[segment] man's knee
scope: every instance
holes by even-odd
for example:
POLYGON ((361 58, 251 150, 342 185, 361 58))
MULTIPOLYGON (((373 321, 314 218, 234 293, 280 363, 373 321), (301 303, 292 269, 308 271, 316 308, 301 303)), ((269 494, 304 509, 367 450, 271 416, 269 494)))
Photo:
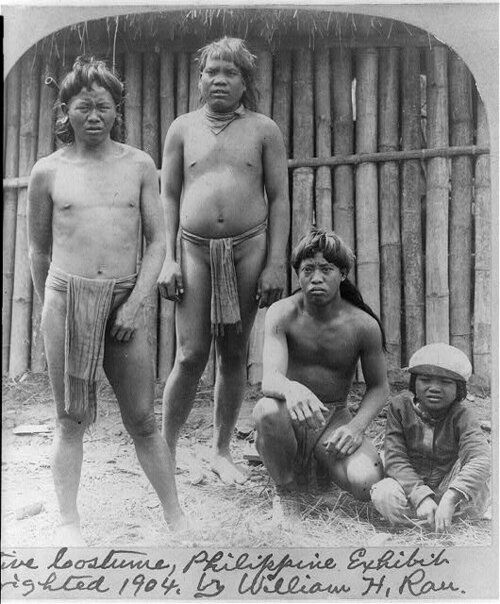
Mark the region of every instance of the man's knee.
POLYGON ((349 489, 355 498, 362 500, 367 501, 370 499, 370 491, 373 485, 378 482, 383 478, 383 470, 382 463, 379 457, 376 453, 371 454, 363 451, 353 455, 352 458, 347 460, 346 469, 346 474, 349 485, 349 489))
POLYGON ((370 492, 371 500, 374 506, 381 515, 392 524, 401 524, 407 522, 406 516, 411 513, 406 496, 400 484, 392 478, 385 478, 373 485, 370 492))
POLYGON ((135 414, 132 416, 124 416, 123 419, 124 425, 127 431, 133 439, 138 438, 143 438, 151 436, 156 432, 157 428, 154 413, 153 411, 148 411, 141 414, 135 414))
POLYGON ((88 422, 84 421, 79 421, 68 416, 56 418, 56 434, 65 441, 75 441, 82 440, 86 427, 88 427, 88 422))
POLYGON ((182 346, 177 351, 175 362, 178 367, 185 372, 193 374, 202 373, 207 363, 210 349, 207 349, 198 347, 182 346))
POLYGON ((279 408, 279 404, 274 398, 264 397, 257 402, 253 410, 253 416, 257 432, 262 436, 272 434, 276 434, 283 422, 283 419, 279 408))

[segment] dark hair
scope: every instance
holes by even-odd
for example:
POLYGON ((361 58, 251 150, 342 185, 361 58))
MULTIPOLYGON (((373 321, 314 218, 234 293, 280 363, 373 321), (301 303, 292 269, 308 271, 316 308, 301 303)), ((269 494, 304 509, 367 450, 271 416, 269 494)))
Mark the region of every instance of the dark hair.
POLYGON ((246 89, 243 94, 241 101, 244 106, 252 111, 256 111, 259 94, 255 85, 255 67, 256 56, 251 53, 246 46, 244 40, 226 36, 205 46, 199 50, 199 61, 200 75, 204 69, 209 58, 214 58, 231 62, 235 64, 241 72, 246 89))
MULTIPOLYGON (((467 388, 465 380, 455 380, 457 387, 457 394, 454 402, 459 402, 465 399, 467 394, 467 388)), ((410 374, 409 390, 416 396, 416 390, 415 385, 416 379, 419 374, 410 374)))
POLYGON ((369 306, 365 303, 359 290, 346 276, 354 264, 355 256, 352 251, 335 232, 314 227, 300 240, 292 251, 291 258, 291 263, 297 274, 301 263, 305 259, 314 257, 316 253, 321 252, 325 259, 339 268, 344 278, 339 287, 341 297, 362 310, 374 318, 378 324, 381 332, 383 350, 387 351, 385 333, 379 318, 369 306))
MULTIPOLYGON (((75 61, 71 70, 64 78, 60 86, 58 100, 59 105, 68 104, 73 97, 79 94, 82 89, 90 89, 94 83, 104 88, 111 94, 117 110, 117 116, 110 135, 113 140, 122 141, 122 117, 121 113, 124 94, 124 86, 118 77, 108 69, 104 61, 98 60, 93 57, 79 56, 75 61)), ((70 143, 74 141, 74 131, 66 114, 56 121, 56 135, 63 143, 70 143)))

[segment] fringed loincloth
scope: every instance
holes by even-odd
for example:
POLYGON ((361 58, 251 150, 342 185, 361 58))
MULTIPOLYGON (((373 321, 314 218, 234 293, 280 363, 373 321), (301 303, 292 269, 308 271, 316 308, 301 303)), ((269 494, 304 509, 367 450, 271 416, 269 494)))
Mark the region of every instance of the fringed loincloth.
POLYGON ((116 279, 91 279, 68 274, 51 265, 45 285, 47 288, 67 293, 67 302, 65 328, 65 353, 64 374, 65 410, 70 416, 78 421, 95 422, 97 407, 96 395, 96 371, 102 364, 104 352, 104 343, 106 326, 112 307, 114 294, 124 293, 133 289, 137 278, 136 274, 116 279))
POLYGON ((237 333, 241 333, 241 319, 235 267, 234 261, 233 248, 252 238, 266 231, 268 222, 264 222, 239 235, 233 237, 212 239, 198 236, 181 228, 181 238, 196 245, 209 247, 211 280, 211 332, 216 336, 224 335, 224 325, 236 325, 237 333))
POLYGON ((294 426, 294 430, 297 442, 297 450, 293 466, 296 483, 305 489, 313 489, 317 487, 318 469, 318 462, 314 454, 315 448, 318 443, 328 428, 336 417, 337 413, 343 410, 347 409, 345 402, 336 402, 334 403, 326 403, 329 412, 322 412, 325 419, 324 426, 316 430, 311 429, 306 425, 298 427, 294 426))

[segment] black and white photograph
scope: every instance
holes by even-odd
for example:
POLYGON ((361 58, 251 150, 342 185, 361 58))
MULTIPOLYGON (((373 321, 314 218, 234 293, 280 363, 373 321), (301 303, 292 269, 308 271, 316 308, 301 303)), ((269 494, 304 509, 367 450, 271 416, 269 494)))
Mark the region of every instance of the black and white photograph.
POLYGON ((499 4, 495 2, 337 3, 116 3, 40 4, 10 1, 2 5, 4 57, 2 375, 2 599, 292 600, 498 599, 498 399, 499 4))

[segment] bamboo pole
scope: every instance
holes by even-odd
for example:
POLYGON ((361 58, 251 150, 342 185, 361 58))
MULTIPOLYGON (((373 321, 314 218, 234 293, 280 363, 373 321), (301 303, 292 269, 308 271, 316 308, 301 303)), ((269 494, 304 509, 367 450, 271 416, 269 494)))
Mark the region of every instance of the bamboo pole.
MULTIPOLYGON (((28 256, 26 212, 27 200, 27 189, 22 189, 19 193, 18 198, 16 231, 15 258, 10 345, 9 373, 11 377, 18 376, 28 369, 30 364, 31 326, 31 312, 33 292, 28 256)), ((28 175, 35 163, 37 144, 39 95, 40 91, 40 65, 33 50, 29 50, 21 60, 21 98, 19 140, 19 174, 28 175)))
MULTIPOLYGON (((330 61, 328 48, 322 48, 315 51, 314 62, 314 82, 316 137, 316 156, 321 157, 328 157, 331 153, 331 114, 330 91, 330 61)), ((323 166, 316 171, 315 195, 315 212, 316 224, 329 230, 332 228, 332 188, 331 171, 329 167, 323 166)))
MULTIPOLYGON (((55 89, 46 85, 45 80, 48 76, 53 77, 56 75, 57 65, 55 55, 52 55, 46 64, 42 67, 40 75, 40 104, 38 126, 38 138, 37 159, 47 156, 54 151, 54 107, 57 97, 57 93, 55 89)), ((46 368, 46 362, 43 338, 41 331, 41 325, 42 303, 36 294, 33 298, 31 338, 31 370, 34 372, 43 372, 46 368)))
MULTIPOLYGON (((474 200, 475 240, 474 287, 473 342, 473 355, 474 373, 489 385, 491 380, 492 365, 491 356, 491 316, 492 312, 491 301, 491 237, 492 233, 491 216, 490 161, 489 156, 483 156, 477 159, 475 166, 475 196, 474 200)), ((489 132, 486 111, 482 101, 478 95, 477 110, 477 144, 488 144, 489 138, 489 132)))
MULTIPOLYGON (((357 259, 357 280, 364 299, 371 306, 375 313, 380 314, 380 274, 378 222, 378 189, 377 168, 375 164, 366 163, 358 166, 355 179, 356 185, 356 237, 357 259)), ((367 153, 376 151, 377 141, 377 90, 378 68, 378 53, 375 48, 357 51, 356 60, 356 152, 361 153, 367 153)))
MULTIPOLYGON (((256 384, 262 381, 262 357, 264 334, 264 325, 266 309, 258 309, 252 330, 250 335, 247 359, 247 377, 250 384, 256 384)), ((260 94, 257 106, 257 111, 271 117, 272 107, 273 82, 272 79, 273 72, 272 57, 269 51, 262 50, 257 52, 256 86, 260 94)))
MULTIPOLYGON (((385 162, 380 165, 379 178, 380 204, 380 234, 381 318, 386 337, 388 356, 388 370, 398 370, 401 366, 401 258, 399 186, 399 168, 397 162, 385 162)), ((379 80, 379 151, 397 150, 399 142, 399 50, 394 47, 380 51, 379 80)))
MULTIPOLYGON (((175 303, 160 296, 160 320, 159 337, 158 360, 158 376, 161 381, 166 381, 172 368, 175 356, 175 303)), ((161 141, 164 142, 168 129, 175 118, 175 99, 174 92, 175 88, 174 71, 174 54, 167 50, 162 50, 160 57, 160 111, 161 141)))
MULTIPOLYGON (((143 54, 142 69, 142 147, 153 159, 158 167, 160 154, 160 130, 159 85, 160 81, 159 72, 159 55, 154 52, 147 52, 143 54)), ((150 340, 153 352, 155 369, 158 376, 158 320, 159 304, 156 284, 151 293, 151 299, 149 305, 149 311, 148 324, 151 329, 151 336, 150 340)))
MULTIPOLYGON (((448 277, 448 209, 449 181, 448 161, 443 158, 431 158, 427 164, 426 204, 426 343, 439 342, 449 343, 449 300, 448 277)), ((443 48, 435 48, 427 52, 427 144, 429 148, 448 145, 448 89, 447 50, 443 48)))
MULTIPOLYGON (((353 109, 352 102, 352 58, 351 51, 345 47, 331 52, 331 58, 332 76, 330 80, 332 91, 333 152, 335 156, 352 154, 354 147, 353 109)), ((346 165, 340 165, 334 169, 334 188, 333 221, 334 229, 351 249, 355 251, 355 219, 354 196, 354 178, 352 166, 346 165)), ((350 273, 350 279, 355 280, 355 270, 350 273)))
MULTIPOLYGON (((472 276, 472 188, 473 184, 472 161, 470 157, 463 156, 452 159, 451 172, 450 221, 449 237, 450 323, 450 343, 463 351, 470 359, 471 355, 471 336, 472 318, 471 314, 472 276)), ((473 140, 471 75, 465 63, 451 52, 449 64, 450 132, 451 145, 471 145, 473 140)))
POLYGON ((193 111, 199 108, 200 104, 200 96, 199 85, 198 87, 200 76, 199 67, 199 63, 197 60, 196 53, 192 53, 189 60, 189 100, 188 105, 189 111, 193 111))
POLYGON ((142 114, 141 110, 142 96, 142 56, 138 53, 126 53, 125 58, 125 88, 126 92, 125 99, 125 137, 126 143, 138 148, 142 148, 142 114))
POLYGON ((291 115, 292 73, 292 56, 290 51, 280 49, 275 58, 273 76, 273 92, 272 117, 279 127, 283 136, 287 157, 291 155, 290 135, 291 115))
POLYGON ((178 116, 188 112, 189 108, 189 73, 190 69, 189 56, 187 53, 182 52, 177 54, 177 72, 176 95, 176 115, 178 116))
MULTIPOLYGON (((424 282, 422 235, 421 200, 420 196, 421 170, 420 163, 417 159, 407 161, 402 165, 401 176, 401 225, 404 314, 405 357, 402 362, 407 363, 412 354, 425 344, 424 282)), ((420 51, 415 48, 403 48, 402 56, 402 146, 405 151, 417 149, 421 146, 420 123, 420 51)))
MULTIPOLYGON (((14 189, 4 190, 3 225, 3 291, 2 314, 2 374, 7 373, 9 365, 10 341, 14 271, 16 222, 17 218, 17 206, 18 192, 14 189)), ((10 177, 17 175, 19 162, 19 135, 20 113, 21 75, 21 65, 19 62, 9 73, 6 83, 7 87, 6 93, 7 105, 5 113, 6 117, 5 166, 5 176, 10 177)))

